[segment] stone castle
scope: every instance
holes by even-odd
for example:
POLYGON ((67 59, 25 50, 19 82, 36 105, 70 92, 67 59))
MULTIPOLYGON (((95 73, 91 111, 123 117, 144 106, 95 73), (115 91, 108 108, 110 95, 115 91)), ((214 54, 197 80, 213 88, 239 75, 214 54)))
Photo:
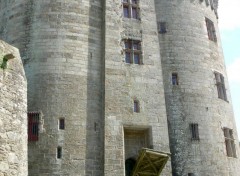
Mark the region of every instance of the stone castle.
MULTIPOLYGON (((221 44, 217 23, 217 14, 218 0, 55 0, 0 0, 0 38, 19 49, 27 80, 28 148, 28 176, 130 176, 139 156, 139 152, 143 147, 155 152, 163 152, 170 157, 161 174, 167 176, 237 176, 240 172, 240 151, 221 44)), ((22 113, 12 118, 22 118, 23 123, 27 120, 24 96, 24 76, 19 65, 17 71, 21 72, 21 77, 15 77, 14 62, 19 63, 16 58, 20 58, 16 50, 5 44, 8 49, 0 46, 1 52, 0 65, 2 61, 0 86, 6 86, 1 91, 1 98, 8 102, 15 100, 12 94, 3 94, 2 91, 8 92, 6 87, 12 88, 11 92, 20 91, 14 97, 22 96, 23 100, 18 99, 18 106, 11 105, 13 111, 22 113), (9 67, 5 69, 3 55, 13 53, 15 59, 8 61, 9 67), (14 88, 8 78, 20 86, 14 88), (13 76, 3 77, 7 74, 13 76)), ((0 153, 18 152, 7 159, 11 164, 0 160, 0 176, 18 175, 23 176, 27 175, 26 164, 17 167, 20 162, 16 158, 27 161, 22 155, 26 150, 26 139, 15 139, 15 143, 24 142, 17 152, 6 146, 8 139, 14 139, 8 129, 0 130, 0 153)), ((0 125, 11 126, 12 121, 4 122, 7 116, 11 117, 4 104, 0 101, 2 115, 0 121, 0 125)), ((146 157, 150 164, 152 174, 142 171, 135 175, 143 176, 158 175, 155 163, 146 157)), ((14 127, 26 129, 26 125, 19 125, 19 119, 14 127)), ((23 132, 19 132, 23 137, 27 135, 23 132)))

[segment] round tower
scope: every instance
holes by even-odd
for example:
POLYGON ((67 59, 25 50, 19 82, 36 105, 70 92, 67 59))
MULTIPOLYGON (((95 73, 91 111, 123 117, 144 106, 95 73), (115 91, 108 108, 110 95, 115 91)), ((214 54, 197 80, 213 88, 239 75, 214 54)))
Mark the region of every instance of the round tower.
POLYGON ((28 0, 8 1, 0 1, 1 6, 0 19, 1 19, 0 34, 2 39, 7 41, 20 49, 28 82, 28 109, 30 122, 29 123, 29 146, 28 150, 29 162, 29 175, 103 175, 103 146, 102 89, 102 10, 102 0, 67 1, 63 0, 53 1, 32 1, 28 0))
POLYGON ((239 145, 236 128, 234 120, 231 100, 222 50, 217 21, 217 10, 218 0, 170 0, 155 1, 157 16, 157 20, 159 27, 159 36, 165 93, 166 104, 169 127, 169 131, 172 160, 173 175, 179 176, 188 175, 206 176, 215 175, 237 176, 240 172, 239 167, 240 163, 238 157, 240 156, 239 145))

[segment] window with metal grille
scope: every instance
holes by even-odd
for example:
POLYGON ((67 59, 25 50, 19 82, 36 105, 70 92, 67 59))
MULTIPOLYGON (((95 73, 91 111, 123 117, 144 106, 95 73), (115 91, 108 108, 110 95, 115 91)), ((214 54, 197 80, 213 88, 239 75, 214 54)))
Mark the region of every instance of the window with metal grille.
POLYGON ((198 124, 196 123, 191 123, 190 125, 191 135, 191 139, 194 140, 200 140, 199 135, 198 124))
POLYGON ((129 18, 140 19, 139 16, 139 0, 124 0, 122 1, 123 5, 123 13, 124 17, 129 18))
POLYGON ((64 130, 65 128, 65 119, 61 118, 60 120, 59 118, 59 129, 60 129, 64 130))
POLYGON ((134 100, 134 112, 135 112, 139 113, 140 111, 139 101, 138 100, 134 100))
POLYGON ((216 83, 218 94, 218 98, 222 99, 223 100, 228 101, 227 98, 225 86, 224 79, 223 75, 220 73, 216 72, 214 73, 215 75, 216 83))
POLYGON ((38 112, 28 112, 28 141, 38 141, 39 133, 39 125, 40 113, 38 112))
POLYGON ((235 142, 234 144, 233 130, 228 128, 224 128, 223 130, 224 132, 225 142, 226 148, 226 152, 228 157, 232 157, 236 158, 237 157, 236 155, 235 142))
POLYGON ((210 19, 206 18, 205 17, 206 24, 208 35, 209 40, 216 42, 217 42, 216 31, 214 25, 214 24, 210 19))
POLYGON ((163 34, 167 32, 166 23, 167 22, 158 22, 158 25, 159 33, 163 34))
POLYGON ((131 64, 142 64, 141 53, 141 42, 137 40, 125 40, 124 43, 125 47, 124 52, 125 50, 125 62, 131 64))
POLYGON ((62 157, 62 147, 57 147, 57 159, 61 159, 62 157))
POLYGON ((172 85, 178 85, 178 74, 176 73, 172 73, 172 85))

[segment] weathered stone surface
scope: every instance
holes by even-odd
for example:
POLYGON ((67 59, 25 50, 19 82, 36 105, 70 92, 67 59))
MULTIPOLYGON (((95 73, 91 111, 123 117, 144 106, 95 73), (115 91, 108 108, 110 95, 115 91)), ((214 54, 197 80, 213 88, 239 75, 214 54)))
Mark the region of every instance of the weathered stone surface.
MULTIPOLYGON (((229 89, 225 78, 229 103, 218 99, 213 71, 220 71, 226 79, 225 69, 219 34, 217 27, 217 0, 139 0, 139 19, 125 18, 123 14, 123 5, 121 0, 56 0, 46 1, 14 0, 10 1, 0 0, 0 37, 20 49, 28 83, 28 111, 41 111, 43 115, 41 128, 38 141, 29 143, 28 147, 29 169, 29 175, 34 176, 103 176, 123 176, 125 172, 125 160, 129 158, 135 158, 141 147, 148 147, 158 151, 169 152, 171 145, 172 159, 172 168, 169 160, 163 171, 163 175, 170 176, 173 168, 173 175, 182 176, 191 173, 198 175, 229 175, 236 176, 239 172, 239 159, 227 157, 224 144, 224 137, 221 127, 227 127, 236 131, 232 113, 229 89), (141 41, 142 55, 142 65, 125 63, 124 42, 128 39, 141 41), (208 41, 205 20, 205 16, 215 23, 218 42, 208 41), (192 142, 190 138, 189 123, 199 123, 200 142, 192 142), (171 72, 177 72, 179 76, 179 86, 171 86, 171 72), (166 22, 167 33, 159 35, 158 22, 166 22), (140 104, 140 113, 133 112, 133 100, 138 100, 140 104), (65 130, 58 129, 59 118, 65 118, 65 130), (62 159, 56 159, 57 147, 62 147, 62 159)), ((1 140, 19 140, 19 136, 7 126, 6 133, 0 133, 1 140)), ((10 116, 19 104, 12 106, 9 102, 5 102, 5 108, 0 110, 10 116)), ((3 156, 11 163, 18 163, 21 159, 11 153, 3 156)), ((15 126, 22 124, 21 121, 16 120, 11 123, 15 126)), ((4 146, 0 151, 10 150, 10 146, 4 146)), ((236 132, 234 132, 235 143, 238 143, 236 132)), ((0 125, 4 125, 5 121, 0 118, 0 125)), ((5 171, 8 166, 3 163, 2 167, 5 171)), ((237 154, 239 157, 239 146, 236 145, 237 154)), ((4 84, 1 77, 0 86, 4 84)))
POLYGON ((13 176, 24 176, 28 175, 27 158, 27 82, 25 76, 21 59, 18 50, 2 41, 0 41, 0 65, 2 66, 4 56, 6 57, 7 54, 12 54, 15 58, 9 58, 6 64, 6 67, 1 67, 0 70, 0 175, 13 176))

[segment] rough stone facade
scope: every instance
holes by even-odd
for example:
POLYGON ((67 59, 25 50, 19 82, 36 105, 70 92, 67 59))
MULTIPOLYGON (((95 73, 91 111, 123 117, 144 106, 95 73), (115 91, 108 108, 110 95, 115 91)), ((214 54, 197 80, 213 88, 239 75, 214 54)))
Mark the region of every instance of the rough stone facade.
MULTIPOLYGON (((128 1, 132 3, 123 5, 122 0, 78 0, 66 1, 62 0, 40 1, 23 0, 11 1, 0 0, 0 37, 9 42, 20 49, 28 82, 28 111, 38 111, 42 113, 43 127, 39 134, 38 141, 29 142, 28 148, 29 168, 29 175, 54 176, 62 175, 77 176, 81 175, 92 176, 106 176, 125 175, 125 159, 136 159, 139 150, 143 147, 151 148, 158 151, 172 152, 172 160, 167 163, 162 175, 168 176, 172 175, 181 176, 191 174, 200 175, 238 176, 239 171, 239 158, 227 157, 223 132, 224 126, 234 130, 235 145, 238 141, 232 110, 230 95, 227 82, 220 39, 217 27, 217 0, 150 0, 128 1), (141 43, 141 59, 140 64, 126 63, 126 41, 141 43), (219 99, 214 75, 215 71, 220 72, 225 78, 228 102, 219 99), (217 36, 217 42, 209 41, 207 33, 205 18, 210 19, 214 24, 217 36), (189 129, 190 123, 198 123, 200 140, 192 141, 189 129), (137 18, 126 18, 123 9, 127 6, 130 10, 132 16, 135 9, 137 18), (171 80, 171 76, 173 72, 178 74, 179 85, 173 86, 171 80), (65 119, 65 130, 59 129, 59 119, 65 119), (166 31, 161 34, 159 26, 160 22, 165 25, 166 31), (134 102, 138 103, 138 112, 134 112, 134 102), (62 152, 62 157, 58 158, 58 147, 62 152)), ((237 154, 239 157, 239 146, 236 145, 237 154)))
POLYGON ((27 83, 22 63, 18 49, 11 46, 0 40, 0 176, 26 176, 28 172, 27 157, 27 83))

